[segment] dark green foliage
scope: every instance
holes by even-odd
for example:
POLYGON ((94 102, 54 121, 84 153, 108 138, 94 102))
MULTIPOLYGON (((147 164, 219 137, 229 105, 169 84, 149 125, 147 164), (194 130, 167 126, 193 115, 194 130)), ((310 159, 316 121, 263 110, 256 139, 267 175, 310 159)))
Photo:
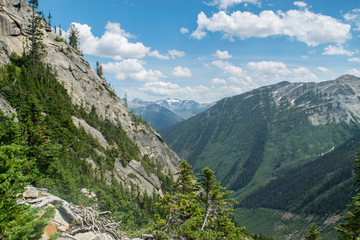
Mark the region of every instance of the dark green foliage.
MULTIPOLYGON (((250 207, 270 207, 291 211, 315 213, 336 213, 342 210, 351 197, 352 192, 348 183, 351 173, 352 164, 349 160, 352 156, 348 155, 345 162, 338 161, 340 155, 331 157, 333 164, 327 164, 325 159, 316 161, 314 166, 307 162, 312 162, 322 154, 339 145, 359 134, 359 126, 355 123, 331 123, 315 126, 308 119, 308 111, 316 111, 316 109, 307 109, 302 105, 292 106, 288 100, 283 98, 275 102, 273 95, 274 89, 290 83, 279 83, 279 84, 262 88, 230 98, 225 98, 208 110, 190 119, 160 130, 160 132, 168 144, 182 157, 188 159, 190 163, 194 165, 194 172, 199 172, 201 168, 208 166, 216 171, 218 179, 228 188, 235 191, 236 196, 243 206, 250 207), (305 198, 297 198, 300 194, 305 198)), ((315 104, 328 104, 327 100, 322 100, 322 95, 309 90, 311 86, 304 85, 293 91, 306 92, 298 98, 296 104, 308 103, 315 104)))
MULTIPOLYGON (((119 123, 115 124, 98 116, 94 107, 88 114, 83 107, 74 107, 66 90, 56 79, 56 73, 50 66, 37 62, 37 67, 33 68, 31 58, 26 56, 21 57, 13 54, 11 58, 11 63, 0 70, 0 92, 18 112, 19 125, 17 130, 12 127, 11 122, 4 121, 4 125, 0 125, 0 143, 11 141, 22 146, 25 157, 32 166, 33 171, 37 171, 34 178, 27 180, 36 186, 48 188, 52 193, 74 203, 82 205, 90 205, 94 203, 79 191, 84 187, 96 192, 99 203, 100 210, 111 210, 116 221, 122 221, 124 229, 135 229, 150 223, 156 210, 155 202, 159 199, 156 194, 151 195, 141 194, 137 185, 126 188, 120 185, 111 175, 106 177, 105 171, 113 171, 115 159, 120 159, 125 166, 132 159, 140 161, 140 150, 133 141, 129 139, 119 123), (84 119, 92 126, 100 130, 110 145, 117 146, 106 150, 90 135, 83 129, 77 129, 73 123, 72 116, 84 119), (95 172, 85 160, 89 158, 93 160, 100 168, 95 172), (105 156, 99 155, 96 149, 105 152, 105 156), (111 186, 106 185, 110 178, 112 182, 111 186)), ((153 171, 161 171, 161 166, 153 159, 143 159, 153 171)), ((161 174, 162 183, 169 185, 167 176, 161 174)))
POLYGON ((308 235, 305 236, 305 239, 308 240, 321 240, 320 234, 317 230, 316 224, 312 224, 314 225, 311 225, 308 231, 308 235))
POLYGON ((30 36, 30 48, 28 54, 30 56, 33 63, 33 68, 37 67, 36 66, 35 63, 41 61, 45 54, 45 46, 42 40, 43 33, 42 30, 44 26, 42 25, 43 23, 43 19, 37 14, 36 10, 38 7, 38 0, 30 0, 29 2, 32 8, 32 14, 31 19, 29 19, 30 24, 28 25, 27 30, 30 36))
POLYGON ((13 121, 15 119, 7 117, 0 111, 0 199, 0 239, 39 239, 41 236, 46 225, 55 212, 49 209, 40 219, 37 214, 40 209, 36 208, 32 209, 24 204, 18 204, 18 200, 20 200, 25 187, 29 182, 33 182, 37 173, 35 161, 28 158, 27 155, 29 148, 25 138, 21 135, 21 128, 19 124, 13 121))
POLYGON ((96 72, 99 77, 103 79, 104 79, 103 76, 103 69, 101 64, 97 61, 96 64, 96 72))
POLYGON ((121 126, 121 124, 116 125, 111 122, 107 119, 101 119, 98 115, 94 106, 93 106, 90 112, 91 113, 87 113, 84 108, 81 107, 77 108, 77 112, 76 115, 85 120, 88 124, 97 129, 102 133, 109 144, 112 145, 116 144, 119 148, 112 148, 106 152, 108 157, 114 160, 116 158, 120 157, 123 166, 125 166, 133 159, 140 160, 139 157, 140 151, 138 147, 127 135, 125 131, 121 126))
POLYGON ((329 212, 338 213, 343 211, 345 205, 349 203, 354 193, 351 184, 353 176, 352 169, 354 165, 353 160, 355 155, 360 149, 360 136, 356 136, 331 152, 320 157, 313 161, 298 167, 287 169, 280 171, 275 175, 276 177, 265 186, 255 191, 240 202, 240 206, 251 208, 256 207, 266 207, 270 208, 290 211, 299 213, 324 214, 329 212), (303 196, 300 198, 295 198, 292 196, 303 196))
POLYGON ((235 226, 230 216, 232 212, 231 206, 236 202, 232 199, 224 198, 231 193, 225 190, 216 179, 213 171, 208 168, 203 169, 202 173, 199 175, 200 179, 196 179, 192 172, 191 167, 187 162, 183 160, 180 165, 180 170, 177 174, 178 178, 172 189, 171 193, 166 193, 165 197, 158 202, 161 211, 162 217, 157 216, 157 224, 156 226, 158 239, 238 239, 245 239, 245 229, 240 227, 235 226))
POLYGON ((355 240, 360 238, 360 158, 358 155, 356 158, 356 166, 354 170, 355 170, 356 178, 354 185, 356 186, 356 195, 353 199, 353 203, 349 205, 350 209, 347 213, 347 215, 344 219, 344 222, 339 225, 341 226, 337 229, 341 234, 341 239, 351 240, 355 240))
POLYGON ((69 41, 69 45, 75 49, 76 51, 80 52, 80 45, 79 32, 77 28, 76 28, 74 24, 71 24, 70 30, 69 41))

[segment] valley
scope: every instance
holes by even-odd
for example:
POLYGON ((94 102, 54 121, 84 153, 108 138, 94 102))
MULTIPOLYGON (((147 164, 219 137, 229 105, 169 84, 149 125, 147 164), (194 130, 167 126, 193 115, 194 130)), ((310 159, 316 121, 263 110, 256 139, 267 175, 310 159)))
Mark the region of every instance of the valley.
MULTIPOLYGON (((52 14, 45 18, 37 0, 0 0, 0 239, 88 239, 92 240, 139 239, 202 239, 206 240, 229 239, 249 240, 254 239, 320 239, 349 239, 359 237, 358 214, 347 214, 348 210, 358 211, 360 192, 360 80, 355 69, 331 80, 323 81, 305 68, 293 68, 276 61, 250 62, 237 66, 229 61, 241 58, 218 49, 205 57, 200 54, 187 56, 185 52, 171 48, 162 53, 135 40, 139 36, 128 33, 117 23, 107 22, 105 33, 100 37, 94 36, 89 25, 73 22, 68 31, 51 24, 52 14), (207 84, 194 85, 201 76, 200 69, 206 72, 207 84), (148 58, 156 58, 153 62, 160 70, 146 69, 148 58), (198 61, 191 69, 177 64, 191 63, 198 61), (125 90, 125 98, 121 99, 117 94, 125 90), (127 99, 127 91, 137 98, 127 99), (267 79, 269 72, 276 78, 267 79), (183 81, 190 86, 183 87, 183 81)), ((205 37, 207 29, 198 21, 199 26, 192 34, 184 26, 177 33, 187 37, 196 48, 207 48, 193 43, 205 37)), ((227 15, 227 7, 239 4, 235 0, 225 7, 223 0, 204 3, 207 9, 216 6, 223 17, 227 15)), ((304 2, 293 2, 300 10, 292 11, 306 16, 313 14, 304 2)), ((358 61, 355 50, 347 55, 351 64, 358 61)), ((139 5, 120 0, 112 5, 123 4, 134 9, 139 5)), ((244 1, 243 8, 255 2, 257 7, 262 7, 259 1, 244 1)), ((307 46, 314 47, 321 43, 304 40, 307 46)), ((323 67, 317 67, 317 72, 330 73, 323 67)), ((202 11, 198 17, 210 21, 202 11)), ((315 18, 331 20, 318 13, 315 18)), ((341 28, 345 24, 330 20, 341 28)), ((134 14, 123 11, 122 17, 134 14)), ((238 40, 226 33, 230 41, 238 40)), ((301 56, 302 61, 306 62, 309 56, 301 56)), ((278 11, 280 17, 290 14, 278 11)))

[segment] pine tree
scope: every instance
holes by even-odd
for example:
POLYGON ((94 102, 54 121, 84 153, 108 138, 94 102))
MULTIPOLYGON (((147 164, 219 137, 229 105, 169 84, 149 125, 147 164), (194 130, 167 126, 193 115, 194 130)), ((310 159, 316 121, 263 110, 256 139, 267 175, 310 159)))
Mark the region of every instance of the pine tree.
POLYGON ((26 153, 28 149, 26 142, 22 137, 21 130, 19 123, 13 122, 14 118, 7 117, 0 111, 0 192, 0 239, 39 239, 43 231, 54 211, 39 219, 37 214, 40 210, 36 208, 31 209, 30 206, 17 203, 21 197, 25 187, 29 182, 33 181, 34 175, 34 162, 28 160, 26 153))
POLYGON ((35 63, 41 61, 43 57, 44 57, 46 53, 45 50, 45 46, 42 41, 43 32, 42 31, 43 27, 42 22, 42 18, 38 15, 36 11, 39 5, 37 0, 30 0, 29 2, 32 8, 32 15, 30 20, 30 24, 28 26, 28 32, 30 36, 30 50, 28 55, 31 57, 33 68, 36 66, 35 63))
POLYGON ((344 221, 337 230, 339 231, 341 235, 341 239, 350 240, 356 240, 360 238, 360 158, 358 155, 356 158, 356 166, 355 168, 356 180, 354 184, 356 187, 356 195, 353 199, 353 203, 349 206, 351 210, 352 211, 348 211, 347 215, 344 220, 344 221))
POLYGON ((79 32, 75 25, 73 24, 71 24, 69 38, 69 45, 73 47, 76 51, 80 52, 80 45, 79 32))
POLYGON ((157 224, 156 226, 158 239, 202 239, 206 240, 225 239, 244 239, 244 228, 237 228, 231 219, 232 210, 231 206, 236 203, 232 198, 226 198, 231 192, 224 189, 216 179, 213 171, 208 168, 203 169, 199 176, 199 180, 194 176, 190 166, 184 159, 180 164, 180 171, 176 174, 178 177, 172 189, 172 193, 168 193, 156 204, 160 209, 163 217, 157 216, 157 224))
POLYGON ((103 76, 103 69, 101 64, 97 61, 96 64, 96 72, 98 76, 102 79, 104 79, 103 76))
POLYGON ((312 224, 309 229, 308 231, 308 235, 305 236, 305 239, 310 240, 321 240, 320 234, 317 230, 316 224, 312 224))
POLYGON ((49 10, 48 19, 48 24, 51 28, 52 20, 52 16, 50 11, 49 10))
POLYGON ((231 198, 225 198, 232 192, 224 189, 220 184, 220 182, 216 181, 215 172, 210 169, 206 166, 198 176, 199 178, 198 182, 202 188, 198 196, 205 206, 205 215, 204 219, 202 223, 201 229, 204 229, 209 224, 208 228, 213 229, 217 231, 222 231, 226 233, 227 229, 232 223, 229 217, 233 210, 231 207, 232 205, 238 203, 231 198))
POLYGON ((196 178, 193 174, 193 171, 191 170, 192 166, 188 164, 185 160, 182 160, 179 167, 180 171, 176 174, 178 177, 175 183, 174 187, 175 191, 178 191, 183 194, 187 194, 195 191, 199 189, 198 188, 195 182, 196 178))

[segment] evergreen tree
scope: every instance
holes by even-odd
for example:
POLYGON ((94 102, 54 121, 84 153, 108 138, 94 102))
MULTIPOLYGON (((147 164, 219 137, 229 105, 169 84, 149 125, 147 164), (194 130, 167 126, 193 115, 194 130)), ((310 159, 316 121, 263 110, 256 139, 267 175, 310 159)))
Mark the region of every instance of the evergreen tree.
POLYGON ((191 193, 197 190, 198 190, 198 188, 195 182, 196 178, 193 174, 193 171, 191 170, 192 166, 188 164, 185 160, 182 160, 179 167, 180 169, 178 173, 175 174, 178 176, 177 179, 175 183, 174 190, 179 192, 185 195, 186 194, 191 193))
POLYGON ((206 239, 210 240, 221 239, 244 239, 244 228, 240 228, 236 227, 231 218, 232 211, 231 206, 236 202, 232 199, 224 198, 232 192, 224 190, 216 179, 213 171, 208 168, 203 169, 198 178, 194 177, 190 166, 184 159, 180 165, 180 171, 176 174, 178 177, 174 185, 171 193, 166 193, 165 197, 159 201, 157 205, 161 208, 163 218, 157 216, 157 223, 156 228, 159 239, 206 239))
POLYGON ((42 18, 38 15, 36 11, 38 7, 38 0, 30 0, 29 2, 32 8, 32 15, 30 20, 30 24, 28 26, 28 32, 30 36, 30 50, 28 54, 31 58, 33 64, 33 68, 36 66, 35 63, 41 61, 43 57, 44 57, 46 53, 45 50, 45 46, 42 41, 43 32, 42 31, 43 27, 42 22, 42 18))
POLYGON ((320 234, 317 230, 316 224, 312 224, 309 229, 308 231, 308 235, 305 236, 305 239, 310 240, 321 240, 320 234))
POLYGON ((71 24, 69 36, 69 42, 70 46, 72 46, 76 51, 80 52, 80 45, 79 32, 75 25, 73 24, 71 24))
POLYGON ((52 20, 52 16, 50 11, 49 10, 48 19, 48 24, 51 28, 52 20))
POLYGON ((344 221, 337 230, 339 231, 341 235, 341 239, 350 240, 356 240, 360 238, 360 158, 358 155, 356 158, 356 166, 355 168, 356 180, 354 184, 356 187, 356 195, 353 199, 353 203, 349 206, 351 210, 352 211, 348 211, 347 215, 344 220, 344 221))
POLYGON ((201 228, 203 230, 210 220, 212 218, 214 222, 218 223, 210 227, 220 228, 216 230, 226 231, 227 227, 232 224, 229 217, 233 210, 231 207, 232 205, 238 203, 231 198, 226 198, 231 192, 220 186, 220 182, 216 181, 215 172, 210 169, 206 166, 199 175, 199 183, 203 190, 199 194, 199 198, 205 205, 205 216, 201 228))
POLYGON ((98 76, 102 79, 104 79, 103 76, 103 69, 101 64, 97 61, 96 64, 96 72, 98 76))
POLYGON ((14 118, 7 117, 0 111, 0 193, 0 239, 39 239, 43 231, 54 211, 49 212, 39 219, 37 214, 39 210, 38 208, 31 209, 30 206, 17 203, 21 197, 25 186, 34 179, 34 171, 35 167, 34 162, 28 160, 26 153, 28 149, 26 145, 26 141, 22 138, 21 129, 18 123, 14 122, 14 118))

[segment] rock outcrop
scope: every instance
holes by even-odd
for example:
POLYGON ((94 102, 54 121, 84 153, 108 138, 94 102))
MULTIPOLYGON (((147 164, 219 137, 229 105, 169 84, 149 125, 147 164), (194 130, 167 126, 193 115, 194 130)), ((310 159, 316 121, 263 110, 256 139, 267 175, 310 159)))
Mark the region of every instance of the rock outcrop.
POLYGON ((287 100, 292 107, 300 107, 305 108, 308 116, 308 118, 313 125, 325 124, 329 122, 359 122, 360 118, 360 78, 350 75, 343 75, 335 80, 316 83, 285 83, 274 85, 273 96, 278 105, 281 100, 287 100))
MULTIPOLYGON (((111 212, 99 212, 91 207, 82 207, 68 202, 51 194, 45 189, 41 189, 30 186, 27 186, 23 194, 23 198, 18 202, 33 207, 38 207, 42 209, 41 214, 46 207, 56 207, 54 216, 50 220, 41 239, 42 240, 47 240, 54 234, 60 234, 58 240, 127 240, 131 239, 122 232, 119 226, 119 223, 114 222, 111 217, 111 212)), ((140 238, 132 238, 139 240, 154 239, 151 234, 138 234, 143 236, 140 238)), ((88 192, 87 189, 83 189, 82 193, 90 198, 96 197, 93 192, 88 192)))
MULTIPOLYGON (((145 124, 136 122, 136 120, 129 111, 106 81, 98 76, 91 68, 89 64, 83 56, 67 44, 67 42, 59 36, 52 32, 48 32, 43 29, 43 41, 46 47, 47 57, 43 60, 52 66, 58 73, 58 79, 68 91, 74 105, 82 106, 89 111, 94 107, 101 118, 108 119, 112 122, 120 125, 139 148, 142 156, 146 155, 159 162, 163 165, 163 173, 176 172, 180 159, 164 142, 158 133, 145 124)), ((32 11, 26 0, 0 0, 0 65, 9 62, 9 56, 13 51, 20 55, 24 52, 28 36, 26 30, 32 11)), ((147 174, 138 163, 132 163, 127 167, 115 168, 114 173, 121 177, 116 178, 122 182, 132 182, 140 185, 140 189, 149 191, 160 190, 159 178, 155 175, 147 174), (125 173, 134 173, 138 178, 129 178, 123 175, 125 173)), ((110 147, 99 131, 91 126, 81 119, 73 118, 75 125, 87 129, 90 133, 96 139, 106 148, 110 147)), ((6 100, 3 101, 0 95, 0 105, 5 107, 6 100)), ((96 169, 95 163, 92 161, 91 166, 96 169)), ((90 158, 86 161, 91 162, 90 158)))

